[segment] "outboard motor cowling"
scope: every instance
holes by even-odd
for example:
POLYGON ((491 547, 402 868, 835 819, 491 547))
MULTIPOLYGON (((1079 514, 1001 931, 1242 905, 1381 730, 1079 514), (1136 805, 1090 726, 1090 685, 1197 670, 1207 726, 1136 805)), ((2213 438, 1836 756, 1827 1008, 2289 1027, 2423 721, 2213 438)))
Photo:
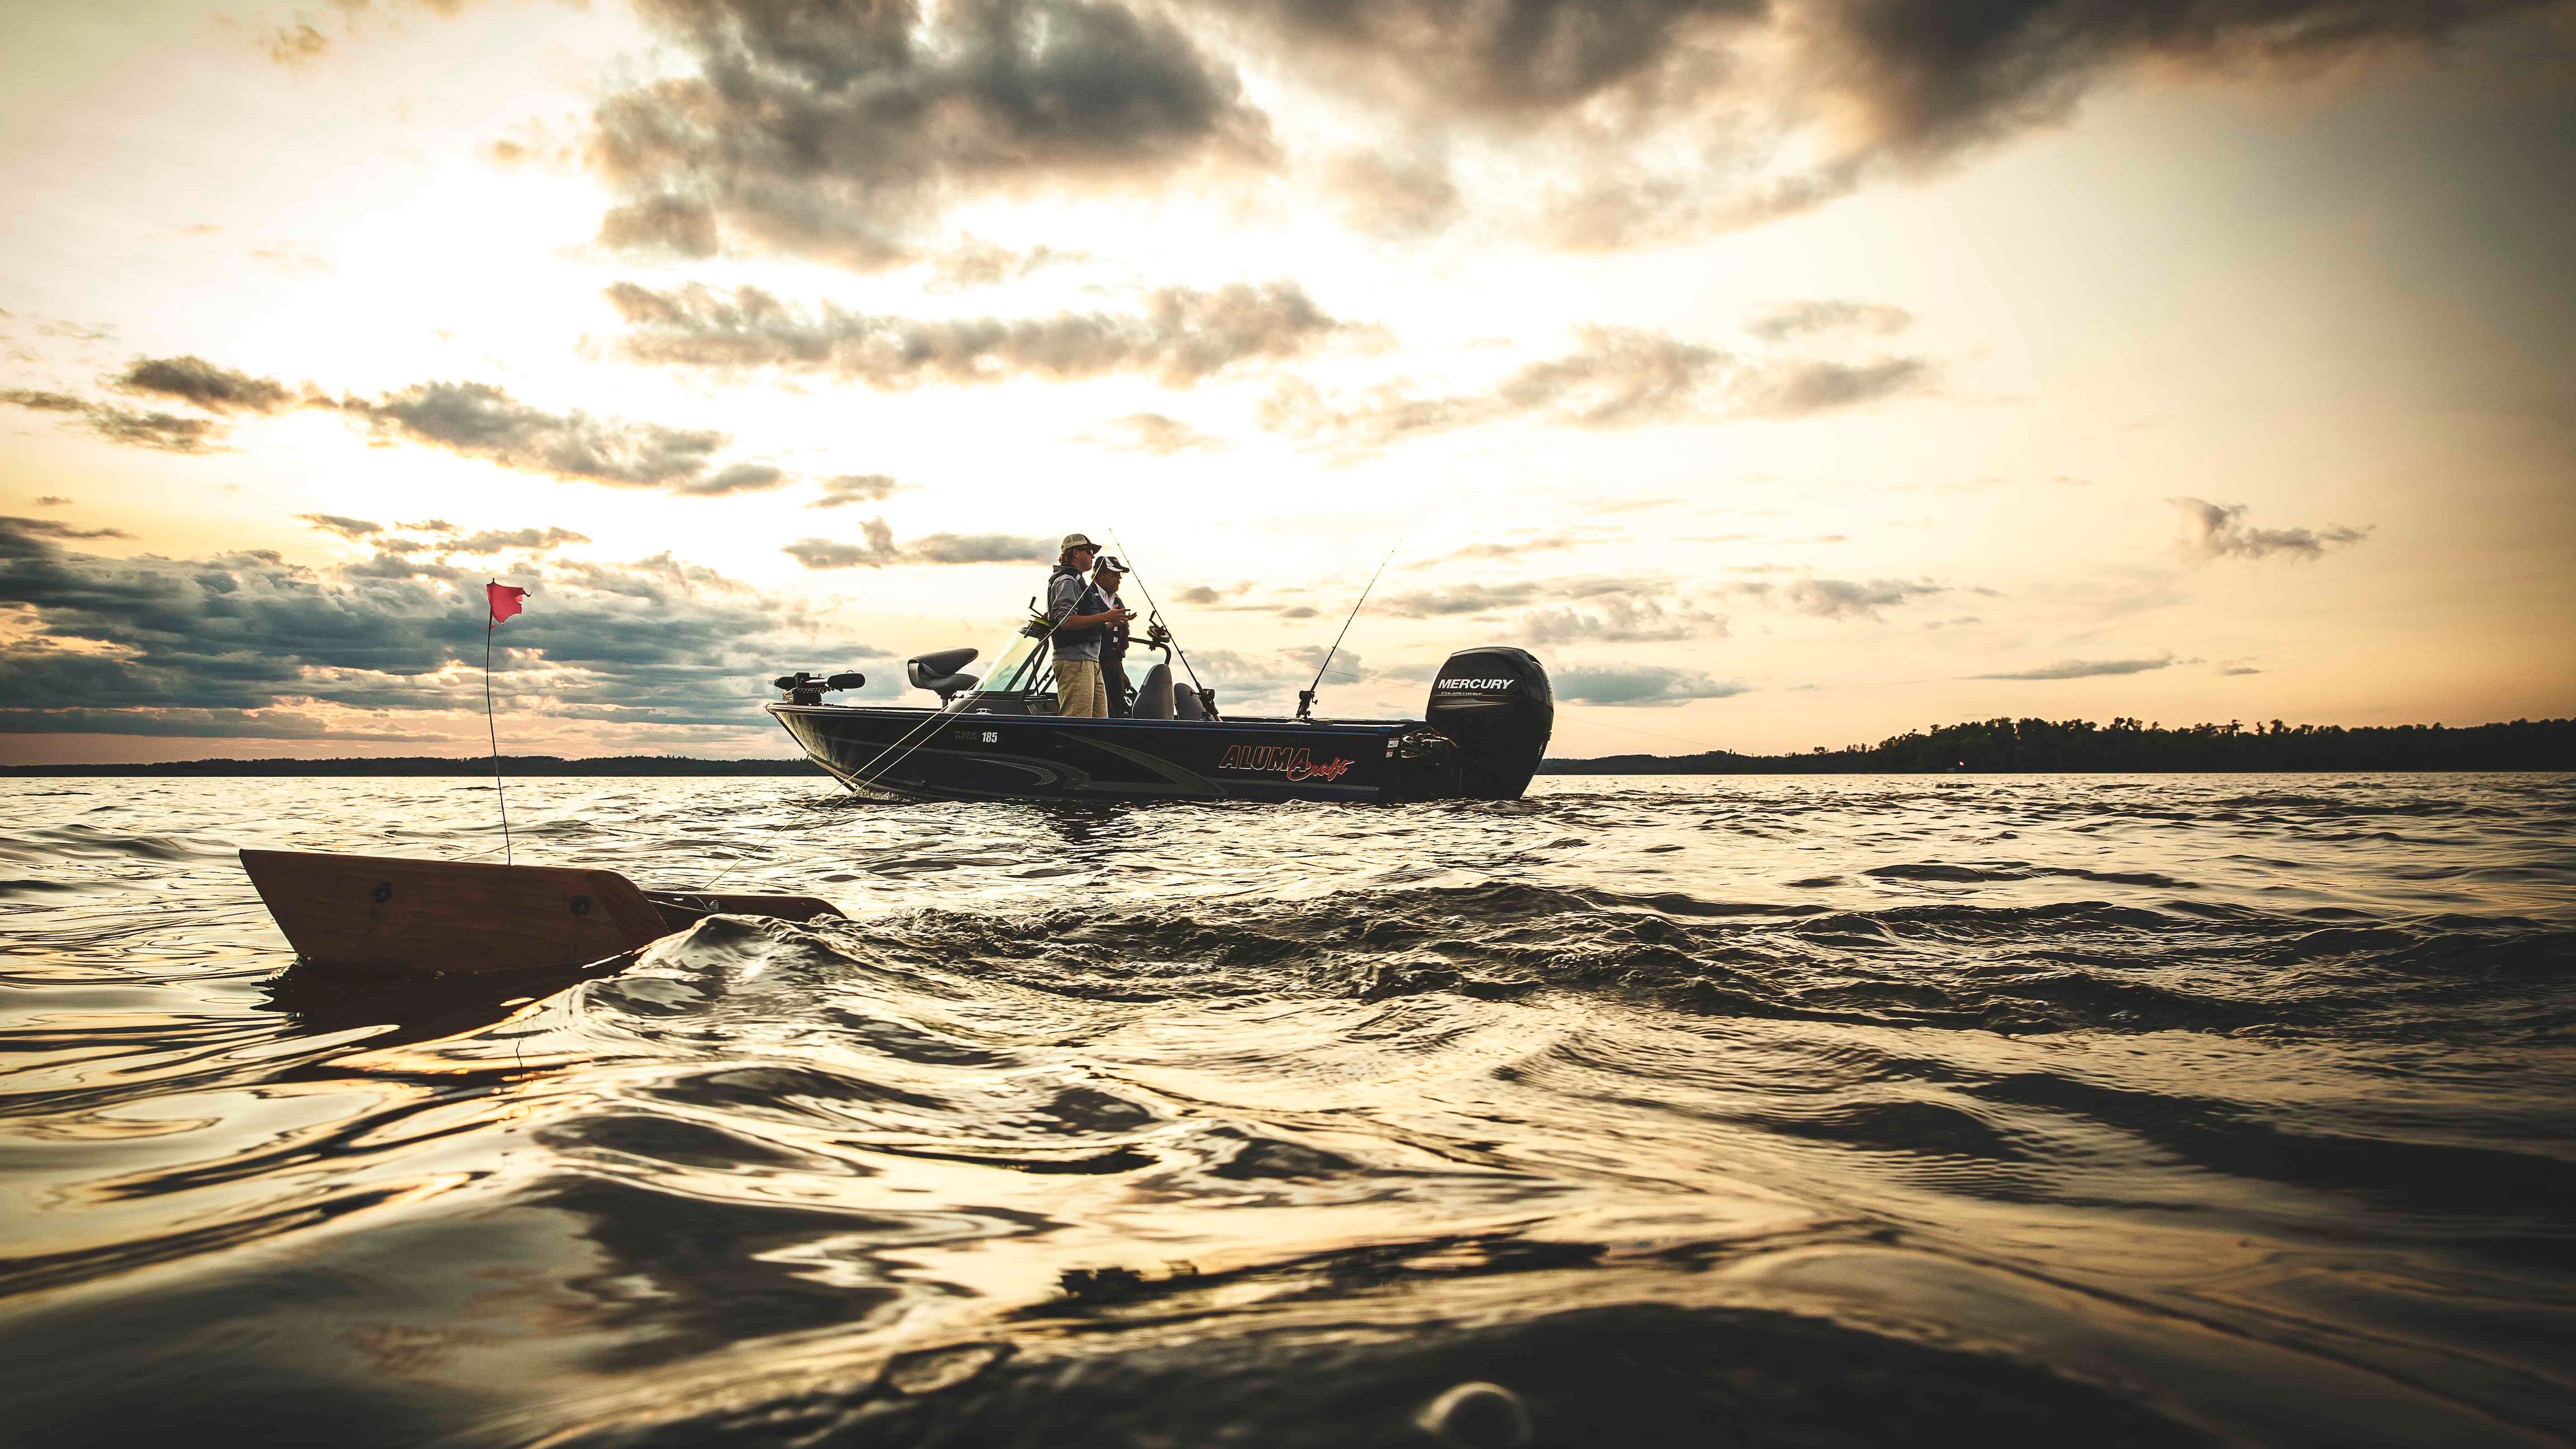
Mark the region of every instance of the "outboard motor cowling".
POLYGON ((1460 793, 1470 798, 1513 799, 1523 795, 1544 753, 1553 728, 1553 695, 1543 667, 1528 651, 1505 646, 1487 646, 1454 653, 1436 673, 1425 715, 1426 725, 1457 742, 1460 793))

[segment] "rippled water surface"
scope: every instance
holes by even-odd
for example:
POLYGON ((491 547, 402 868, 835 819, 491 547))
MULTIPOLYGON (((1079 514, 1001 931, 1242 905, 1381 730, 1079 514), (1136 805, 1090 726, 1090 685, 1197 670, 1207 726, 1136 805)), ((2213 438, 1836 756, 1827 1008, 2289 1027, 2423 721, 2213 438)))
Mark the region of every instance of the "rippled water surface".
POLYGON ((220 1426, 282 1444, 1876 1444, 1972 1431, 2010 1443, 2523 1443, 2576 1435, 2576 780, 2566 776, 1554 779, 1512 804, 1063 808, 861 804, 819 780, 526 780, 512 792, 520 861, 610 863, 646 884, 812 891, 852 917, 817 929, 720 916, 607 975, 367 985, 295 965, 232 857, 244 845, 468 858, 492 849, 489 789, 463 780, 1 781, 0 1435, 21 1443, 140 1442, 220 1426))

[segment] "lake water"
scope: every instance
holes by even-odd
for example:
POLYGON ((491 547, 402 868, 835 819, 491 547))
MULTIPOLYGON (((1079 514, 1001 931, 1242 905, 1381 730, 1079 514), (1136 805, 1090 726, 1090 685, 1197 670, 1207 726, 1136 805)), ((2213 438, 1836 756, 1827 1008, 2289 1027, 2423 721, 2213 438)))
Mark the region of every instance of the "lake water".
POLYGON ((335 1444, 1886 1444, 1973 1432, 2008 1443, 2563 1444, 2576 1416, 2576 776, 2495 776, 1552 778, 1513 804, 1056 807, 862 804, 821 779, 521 780, 510 798, 520 862, 611 864, 650 886, 806 890, 839 903, 846 925, 715 918, 610 976, 367 986, 294 965, 231 854, 253 845, 463 858, 494 850, 490 787, 467 780, 1 781, 0 1438, 41 1445, 231 1438, 335 1444))

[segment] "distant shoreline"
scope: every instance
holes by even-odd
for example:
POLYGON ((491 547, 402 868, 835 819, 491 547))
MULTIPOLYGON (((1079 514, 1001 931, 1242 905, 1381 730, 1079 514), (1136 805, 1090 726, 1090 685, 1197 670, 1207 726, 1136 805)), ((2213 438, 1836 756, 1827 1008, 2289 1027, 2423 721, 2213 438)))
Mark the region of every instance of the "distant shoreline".
MULTIPOLYGON (((1539 773, 1558 775, 1660 774, 1665 775, 2018 773, 2576 772, 2576 719, 2528 720, 2455 728, 2439 725, 2378 727, 2197 725, 2170 730, 2124 718, 2102 727, 2089 722, 1997 719, 1912 732, 1869 746, 1778 755, 1749 755, 1723 751, 1671 756, 1641 754, 1542 760, 1539 773)), ((89 777, 488 777, 494 767, 489 757, 407 757, 214 759, 126 764, 0 765, 0 778, 89 777)), ((674 756, 557 757, 503 756, 502 774, 519 777, 822 777, 820 768, 801 758, 702 759, 674 756)))

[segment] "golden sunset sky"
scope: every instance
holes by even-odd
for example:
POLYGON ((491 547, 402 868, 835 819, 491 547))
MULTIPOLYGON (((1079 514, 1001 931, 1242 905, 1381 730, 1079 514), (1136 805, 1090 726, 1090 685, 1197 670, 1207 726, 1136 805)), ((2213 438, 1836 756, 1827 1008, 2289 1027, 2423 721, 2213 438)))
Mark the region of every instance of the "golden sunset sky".
POLYGON ((1064 532, 1114 533, 1233 710, 1284 706, 1381 558, 1393 558, 1323 693, 1327 714, 1416 714, 1437 661, 1477 642, 1529 646, 1557 681, 1557 754, 1807 749, 1980 716, 2457 724, 2576 710, 2576 11, 2565 5, 2381 0, 1655 3, 666 0, 343 0, 297 5, 96 0, 0 11, 0 758, 21 762, 480 750, 483 582, 531 587, 496 656, 503 747, 519 753, 792 754, 757 705, 783 669, 860 667, 894 698, 905 654, 1005 638, 1064 532))

